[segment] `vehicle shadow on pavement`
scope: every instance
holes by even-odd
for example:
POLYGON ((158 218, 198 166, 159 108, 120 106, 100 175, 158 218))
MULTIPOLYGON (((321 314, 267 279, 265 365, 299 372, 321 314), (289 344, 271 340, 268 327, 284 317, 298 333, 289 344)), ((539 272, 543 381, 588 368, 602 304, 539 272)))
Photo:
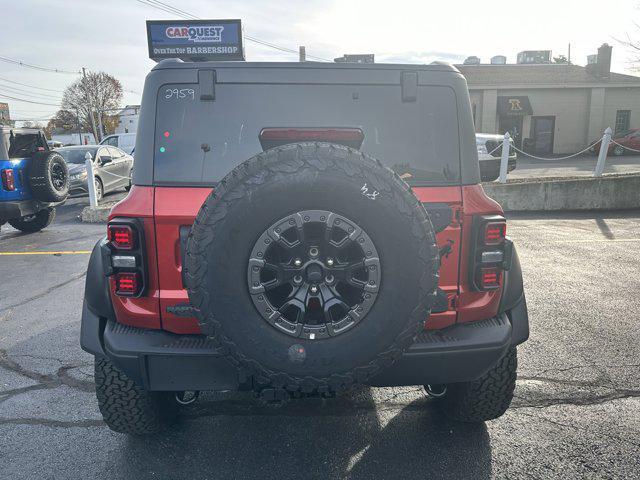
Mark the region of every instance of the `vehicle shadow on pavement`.
POLYGON ((404 403, 374 399, 370 389, 364 389, 352 396, 324 401, 315 399, 293 401, 283 408, 264 407, 243 398, 220 401, 205 400, 185 412, 181 422, 170 430, 155 436, 142 438, 128 437, 120 449, 113 452, 113 461, 127 478, 143 478, 149 476, 156 478, 377 478, 489 478, 491 474, 491 451, 489 435, 484 424, 471 425, 448 421, 435 408, 430 400, 423 398, 404 403))

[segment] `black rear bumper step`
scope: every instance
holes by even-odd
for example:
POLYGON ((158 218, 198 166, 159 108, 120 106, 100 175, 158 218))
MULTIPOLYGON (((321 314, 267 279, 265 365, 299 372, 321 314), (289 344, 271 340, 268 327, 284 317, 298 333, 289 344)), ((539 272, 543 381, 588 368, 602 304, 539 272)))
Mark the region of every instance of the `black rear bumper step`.
MULTIPOLYGON (((247 379, 240 378, 237 368, 228 361, 224 350, 203 335, 179 335, 160 330, 143 329, 124 325, 111 320, 101 319, 85 307, 83 311, 82 347, 95 355, 105 356, 137 383, 149 390, 162 391, 205 390, 237 390, 247 383, 247 379), (95 336, 89 334, 89 330, 95 330, 95 336), (99 342, 90 340, 99 337, 99 342)), ((492 367, 514 343, 511 321, 504 315, 481 321, 458 324, 442 330, 421 332, 414 343, 393 366, 379 373, 367 383, 373 386, 396 386, 462 382, 476 379, 492 367)))

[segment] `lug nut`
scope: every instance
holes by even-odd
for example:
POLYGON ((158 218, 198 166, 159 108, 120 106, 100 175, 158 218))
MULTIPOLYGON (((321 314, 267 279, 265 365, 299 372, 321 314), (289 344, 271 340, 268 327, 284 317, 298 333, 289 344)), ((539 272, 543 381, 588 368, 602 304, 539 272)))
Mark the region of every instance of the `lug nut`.
POLYGON ((293 277, 294 283, 299 284, 302 282, 302 276, 298 275, 297 275, 293 277))
POLYGON ((299 259, 295 259, 294 262, 294 266, 299 267, 302 265, 302 261, 299 259))
POLYGON ((331 258, 327 258, 326 263, 326 264, 330 267, 334 265, 334 260, 331 258))
POLYGON ((318 256, 319 252, 317 248, 315 247, 311 247, 309 251, 309 255, 314 258, 318 256))
POLYGON ((329 275, 325 277, 325 281, 328 285, 329 284, 333 283, 334 279, 334 277, 333 275, 329 275))
POLYGON ((318 291, 318 290, 317 286, 313 285, 310 287, 310 291, 312 294, 316 294, 318 291))

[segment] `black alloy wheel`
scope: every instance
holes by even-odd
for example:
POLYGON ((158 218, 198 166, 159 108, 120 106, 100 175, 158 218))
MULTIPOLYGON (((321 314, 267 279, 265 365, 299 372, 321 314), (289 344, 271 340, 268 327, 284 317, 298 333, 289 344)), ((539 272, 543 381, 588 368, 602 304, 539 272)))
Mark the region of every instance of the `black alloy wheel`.
POLYGON ((305 210, 284 217, 265 230, 255 243, 249 258, 247 278, 252 301, 264 320, 280 331, 292 336, 313 340, 337 336, 349 330, 365 317, 375 302, 380 284, 381 272, 379 255, 370 237, 354 222, 334 212, 323 210, 305 210))

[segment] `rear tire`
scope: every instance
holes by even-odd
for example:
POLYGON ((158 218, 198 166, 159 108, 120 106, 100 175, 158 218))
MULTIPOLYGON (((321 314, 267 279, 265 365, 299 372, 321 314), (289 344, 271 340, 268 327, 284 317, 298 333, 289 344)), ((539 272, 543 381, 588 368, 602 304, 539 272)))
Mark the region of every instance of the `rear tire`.
POLYGON ((26 233, 31 233, 39 231, 47 227, 54 220, 56 213, 55 208, 47 208, 37 212, 37 213, 16 219, 10 220, 7 222, 16 229, 26 233))
POLYGON ((483 376, 475 381, 448 385, 447 395, 437 399, 437 404, 448 417, 457 421, 475 423, 495 419, 503 415, 508 408, 512 400, 516 382, 517 362, 517 353, 515 348, 511 348, 497 364, 483 376))
POLYGON ((613 150, 613 152, 612 152, 614 156, 620 156, 624 155, 625 151, 625 148, 619 145, 616 145, 613 150))
POLYGON ((158 432, 174 421, 178 410, 178 405, 173 399, 170 392, 151 392, 143 389, 106 359, 95 357, 95 372, 96 394, 100 411, 107 426, 114 431, 134 435, 144 435, 158 432))
POLYGON ((69 187, 69 176, 67 164, 62 156, 58 153, 54 151, 36 152, 32 157, 29 163, 28 174, 30 187, 35 198, 44 202, 59 202, 65 200, 68 195, 69 187))

